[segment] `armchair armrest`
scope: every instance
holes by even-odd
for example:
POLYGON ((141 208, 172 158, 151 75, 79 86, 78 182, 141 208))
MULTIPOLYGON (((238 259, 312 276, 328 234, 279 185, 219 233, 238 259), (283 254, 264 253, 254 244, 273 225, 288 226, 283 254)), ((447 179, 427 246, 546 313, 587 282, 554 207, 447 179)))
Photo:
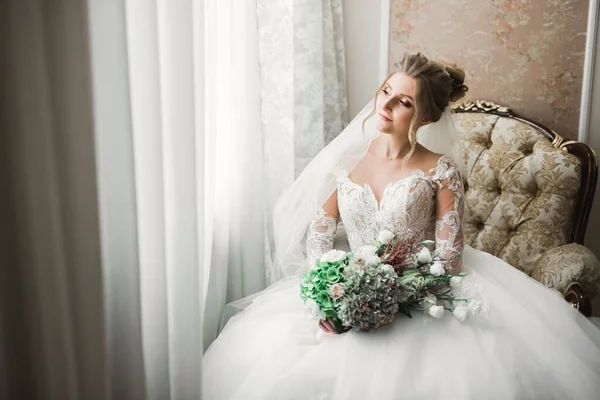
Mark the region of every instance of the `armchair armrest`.
POLYGON ((556 289, 565 295, 565 299, 585 315, 591 314, 591 307, 589 301, 589 295, 600 292, 600 262, 588 248, 575 243, 571 243, 548 250, 541 258, 532 272, 531 276, 545 286, 556 289))

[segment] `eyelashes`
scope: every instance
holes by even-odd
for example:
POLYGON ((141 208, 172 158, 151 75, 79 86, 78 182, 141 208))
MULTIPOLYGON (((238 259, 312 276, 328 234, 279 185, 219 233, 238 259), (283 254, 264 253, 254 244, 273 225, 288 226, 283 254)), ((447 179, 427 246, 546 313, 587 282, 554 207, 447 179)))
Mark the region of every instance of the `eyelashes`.
MULTIPOLYGON (((405 101, 401 99, 398 99, 398 102, 405 107, 408 108, 412 107, 412 104, 409 102, 405 101)), ((382 91, 387 97, 388 95, 389 97, 390 93, 387 87, 385 88, 383 88, 382 91)))

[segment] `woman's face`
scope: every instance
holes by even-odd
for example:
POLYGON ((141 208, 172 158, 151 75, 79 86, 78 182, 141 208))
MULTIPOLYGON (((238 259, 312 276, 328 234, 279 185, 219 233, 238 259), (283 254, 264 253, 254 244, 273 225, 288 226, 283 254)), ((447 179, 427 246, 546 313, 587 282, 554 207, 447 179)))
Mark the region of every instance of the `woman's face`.
POLYGON ((376 129, 383 133, 399 135, 404 136, 408 135, 410 124, 415 112, 415 102, 417 86, 416 80, 402 73, 394 73, 387 81, 377 95, 376 100, 376 129))

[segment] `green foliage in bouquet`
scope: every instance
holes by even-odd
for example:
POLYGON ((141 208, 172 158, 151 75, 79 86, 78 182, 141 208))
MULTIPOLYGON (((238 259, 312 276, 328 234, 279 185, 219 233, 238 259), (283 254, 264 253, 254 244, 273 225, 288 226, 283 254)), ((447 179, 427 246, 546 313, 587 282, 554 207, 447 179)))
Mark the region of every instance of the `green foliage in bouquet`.
POLYGON ((324 320, 330 317, 338 334, 348 329, 363 331, 376 330, 392 322, 398 312, 412 317, 411 311, 421 311, 435 318, 440 318, 446 310, 451 311, 458 320, 464 321, 469 314, 476 315, 481 311, 481 302, 455 296, 465 274, 447 274, 445 270, 445 260, 428 248, 434 245, 433 241, 423 241, 415 244, 409 240, 399 241, 397 235, 382 230, 374 246, 363 246, 354 254, 332 249, 316 261, 310 270, 301 276, 301 298, 314 315, 324 320))
POLYGON ((343 295, 343 288, 342 283, 345 282, 344 271, 351 261, 353 256, 352 253, 346 253, 342 251, 332 250, 321 257, 310 270, 301 276, 301 290, 300 294, 301 298, 314 313, 323 320, 329 317, 333 319, 335 329, 339 332, 343 332, 343 327, 340 319, 338 315, 340 306, 339 298, 343 295))
POLYGON ((314 314, 323 319, 332 318, 334 327, 339 334, 348 329, 355 329, 361 331, 372 331, 392 322, 398 311, 397 290, 397 274, 391 266, 382 263, 374 246, 364 246, 354 254, 333 250, 323 255, 308 272, 301 276, 301 297, 314 314))
MULTIPOLYGON (((434 250, 429 250, 436 242, 428 240, 409 245, 399 242, 395 236, 386 244, 379 244, 378 252, 382 253, 382 259, 387 260, 391 256, 399 254, 404 255, 409 254, 408 261, 405 259, 398 271, 398 300, 399 312, 412 318, 411 311, 421 311, 435 318, 440 318, 446 310, 451 312, 458 320, 463 321, 470 315, 477 315, 481 310, 481 303, 475 300, 456 297, 456 290, 460 287, 462 279, 468 274, 463 273, 453 274, 446 273, 445 268, 446 263, 453 260, 445 260, 434 250), (405 250, 408 245, 410 250, 405 250)), ((456 258, 461 256, 457 253, 456 258)))

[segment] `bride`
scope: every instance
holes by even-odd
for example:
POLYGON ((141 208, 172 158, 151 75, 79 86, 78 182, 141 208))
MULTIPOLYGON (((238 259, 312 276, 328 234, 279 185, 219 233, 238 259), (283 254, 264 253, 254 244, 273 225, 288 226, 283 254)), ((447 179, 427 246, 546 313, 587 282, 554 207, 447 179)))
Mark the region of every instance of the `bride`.
POLYGON ((276 256, 272 273, 279 281, 253 298, 245 309, 233 317, 203 357, 202 391, 205 400, 232 399, 597 399, 600 392, 600 331, 556 294, 498 258, 464 245, 461 226, 464 193, 455 151, 443 156, 430 150, 440 143, 456 144, 455 131, 448 105, 465 94, 464 72, 456 66, 432 60, 420 54, 408 55, 397 65, 398 69, 385 80, 372 103, 328 146, 311 163, 280 200, 275 211, 276 256), (375 242, 379 232, 386 229, 409 241, 435 240, 436 250, 444 255, 446 271, 467 272, 462 291, 483 296, 486 312, 463 323, 448 314, 435 321, 398 316, 391 325, 370 333, 351 331, 336 335, 329 321, 313 321, 305 312, 299 294, 299 277, 323 252, 344 246, 336 241, 343 226, 350 250, 375 242))

